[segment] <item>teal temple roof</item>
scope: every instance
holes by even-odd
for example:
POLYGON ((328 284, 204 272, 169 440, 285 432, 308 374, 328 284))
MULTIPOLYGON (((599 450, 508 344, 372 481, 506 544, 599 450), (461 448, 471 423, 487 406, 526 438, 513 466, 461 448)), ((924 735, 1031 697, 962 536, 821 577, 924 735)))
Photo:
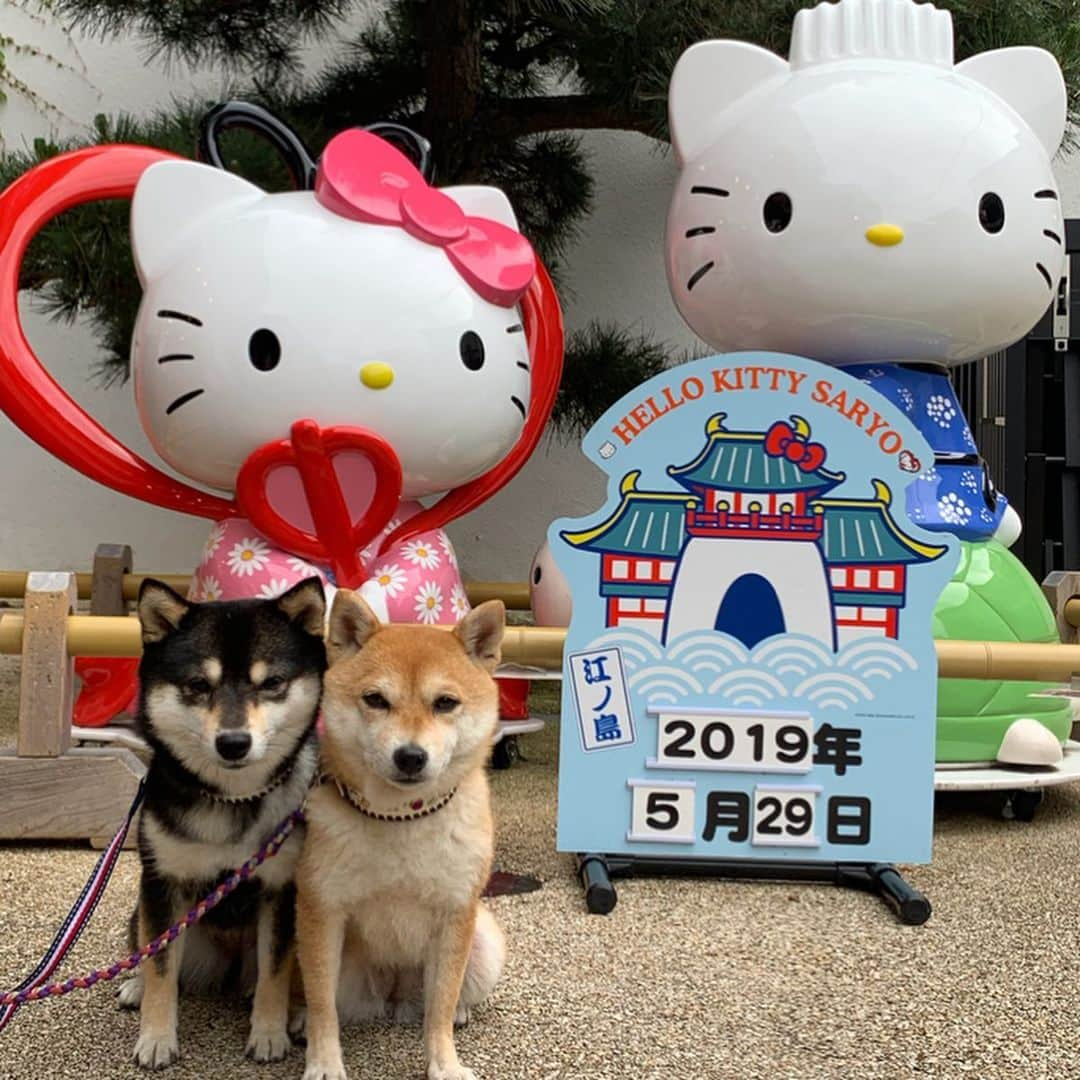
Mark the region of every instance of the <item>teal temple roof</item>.
MULTIPOLYGON (((781 456, 775 456, 764 451, 765 433, 728 431, 723 426, 725 414, 719 413, 710 418, 705 429, 708 441, 698 457, 686 465, 669 467, 668 474, 689 490, 699 492, 709 488, 749 492, 825 492, 843 481, 844 475, 821 467, 808 472, 781 456)), ((809 427, 803 421, 793 417, 809 436, 809 427)))
POLYGON ((813 501, 811 505, 825 509, 822 544, 826 562, 839 565, 866 564, 905 564, 931 561, 941 556, 947 549, 943 546, 924 544, 905 534, 890 513, 891 493, 887 485, 879 480, 874 482, 874 499, 865 500, 821 498, 813 501))
POLYGON ((685 538, 685 510, 701 505, 696 497, 682 493, 639 492, 635 486, 641 472, 635 471, 627 474, 621 484, 622 500, 611 517, 597 526, 577 533, 563 532, 562 537, 574 547, 605 553, 675 559, 681 551, 685 538))
MULTIPOLYGON (((576 532, 563 531, 562 536, 573 547, 603 553, 643 557, 674 559, 680 555, 685 539, 685 512, 701 505, 696 496, 678 493, 641 492, 636 487, 641 472, 632 471, 624 477, 621 486, 622 501, 610 517, 592 528, 576 532)), ((883 481, 874 481, 874 497, 868 500, 816 498, 810 505, 824 508, 824 529, 821 542, 825 561, 833 565, 918 563, 936 559, 947 550, 944 546, 927 545, 904 534, 889 511, 892 493, 883 481)))

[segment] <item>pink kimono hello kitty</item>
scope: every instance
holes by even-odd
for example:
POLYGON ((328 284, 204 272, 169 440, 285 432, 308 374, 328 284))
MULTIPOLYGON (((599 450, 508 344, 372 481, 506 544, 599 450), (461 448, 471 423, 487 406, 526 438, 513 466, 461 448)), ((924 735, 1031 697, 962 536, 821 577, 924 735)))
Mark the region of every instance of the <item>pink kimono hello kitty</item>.
MULTIPOLYGON (((357 426, 387 442, 400 462, 400 501, 392 518, 369 538, 359 557, 368 579, 365 592, 391 621, 454 623, 470 609, 452 546, 441 527, 424 527, 380 553, 379 545, 425 509, 418 500, 472 481, 505 456, 523 432, 531 394, 530 355, 517 303, 535 274, 535 260, 503 193, 490 187, 431 189, 399 151, 358 129, 336 137, 323 154, 314 191, 268 195, 235 175, 190 162, 167 162, 147 169, 134 194, 132 220, 133 249, 145 292, 132 345, 136 398, 145 429, 161 456, 185 475, 215 488, 234 489, 245 460, 300 418, 314 418, 322 427, 357 426)), ((240 516, 218 522, 208 540, 190 594, 197 600, 276 595, 316 572, 330 588, 343 583, 327 563, 296 555, 240 516)), ((359 448, 360 482, 337 473, 348 503, 357 488, 390 482, 359 448)))
MULTIPOLYGON (((314 573, 333 586, 360 588, 385 619, 427 623, 456 623, 469 606, 444 524, 478 505, 511 479, 536 446, 554 401, 562 360, 562 320, 550 281, 521 234, 505 194, 487 186, 432 189, 404 155, 370 132, 355 128, 332 139, 319 161, 314 190, 271 194, 226 171, 139 147, 97 146, 42 163, 3 194, 0 232, 16 230, 0 261, 17 269, 31 236, 58 212, 80 202, 132 193, 131 243, 143 294, 132 343, 135 396, 142 425, 155 450, 191 487, 144 462, 92 421, 44 372, 20 331, 15 292, 0 298, 9 333, 0 335, 1 406, 13 420, 54 454, 95 479, 147 501, 216 519, 190 589, 193 600, 275 595, 314 573)), ((76 723, 104 724, 123 700, 120 685, 133 676, 133 665, 96 662, 76 712, 76 723)))

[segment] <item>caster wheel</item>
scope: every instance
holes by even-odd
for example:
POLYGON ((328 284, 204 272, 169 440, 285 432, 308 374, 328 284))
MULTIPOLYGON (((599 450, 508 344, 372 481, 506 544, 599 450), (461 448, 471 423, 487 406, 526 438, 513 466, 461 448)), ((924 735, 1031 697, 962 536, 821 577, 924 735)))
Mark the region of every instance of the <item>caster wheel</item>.
POLYGON ((511 735, 502 738, 494 747, 492 757, 492 767, 501 770, 508 769, 521 758, 520 750, 518 743, 517 736, 511 735))
POLYGON ((1007 796, 1002 809, 1002 815, 1005 819, 1026 822, 1033 822, 1037 810, 1043 800, 1043 790, 1016 790, 1007 796))

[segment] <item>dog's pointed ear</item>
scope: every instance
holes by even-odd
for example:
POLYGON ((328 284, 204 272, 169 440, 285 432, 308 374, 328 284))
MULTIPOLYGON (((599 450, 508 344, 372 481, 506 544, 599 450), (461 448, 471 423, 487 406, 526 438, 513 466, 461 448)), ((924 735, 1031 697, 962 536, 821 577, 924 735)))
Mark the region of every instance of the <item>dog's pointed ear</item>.
POLYGON ((463 645, 471 660, 492 674, 501 660, 501 646, 505 630, 505 607, 502 601, 497 599, 488 601, 471 610, 456 626, 454 632, 463 645))
POLYGON ((308 634, 319 637, 324 637, 326 617, 326 601, 322 582, 319 577, 310 577, 294 586, 278 598, 277 605, 290 621, 296 624, 308 634))
POLYGON ((370 638, 381 626, 379 619, 359 594, 351 590, 339 589, 335 595, 330 614, 327 647, 329 661, 331 665, 358 652, 370 638))
POLYGON ((177 629, 183 617, 190 608, 189 603, 167 585, 157 579, 147 578, 142 581, 139 592, 137 605, 138 615, 141 626, 143 644, 162 641, 177 629))

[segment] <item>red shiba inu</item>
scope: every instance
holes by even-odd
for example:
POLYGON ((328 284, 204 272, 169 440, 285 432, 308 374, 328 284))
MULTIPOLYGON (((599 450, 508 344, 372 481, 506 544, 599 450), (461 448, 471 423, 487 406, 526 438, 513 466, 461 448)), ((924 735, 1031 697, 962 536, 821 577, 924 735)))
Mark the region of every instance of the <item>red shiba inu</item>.
POLYGON ((384 1015, 404 1020, 423 1014, 429 1080, 475 1080, 475 1074, 458 1062, 452 1028, 492 991, 501 973, 506 949, 500 928, 480 900, 493 860, 493 828, 485 769, 498 722, 498 694, 492 673, 499 661, 505 614, 502 602, 492 601, 472 610, 452 632, 421 626, 383 626, 357 594, 342 590, 335 597, 328 632, 329 669, 323 696, 322 782, 308 802, 308 831, 297 871, 297 940, 307 1008, 307 1080, 341 1080, 345 1077, 338 1023, 384 1015))

